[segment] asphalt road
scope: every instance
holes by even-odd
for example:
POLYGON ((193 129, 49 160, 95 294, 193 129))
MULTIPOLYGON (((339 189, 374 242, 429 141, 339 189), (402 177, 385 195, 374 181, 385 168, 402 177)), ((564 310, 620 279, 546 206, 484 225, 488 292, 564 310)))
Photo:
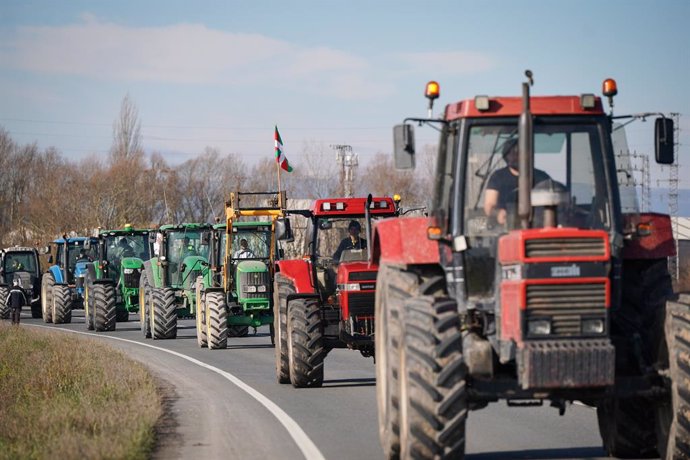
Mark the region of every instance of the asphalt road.
MULTIPOLYGON (((142 362, 165 383, 168 411, 160 448, 155 458, 171 458, 314 459, 343 460, 384 459, 378 440, 375 389, 375 371, 372 359, 363 358, 359 353, 346 350, 333 350, 326 359, 324 387, 315 389, 297 389, 275 382, 274 355, 267 328, 245 338, 230 338, 226 350, 198 349, 194 320, 180 320, 176 340, 154 340, 142 338, 137 315, 130 315, 131 322, 117 324, 116 332, 94 333, 86 330, 82 310, 76 310, 71 324, 63 325, 46 324, 23 313, 22 324, 77 332, 101 340, 142 362)), ((546 406, 534 408, 509 408, 502 401, 470 414, 467 431, 467 459, 591 459, 604 458, 594 410, 577 404, 569 406, 564 416, 559 416, 557 410, 546 406)))

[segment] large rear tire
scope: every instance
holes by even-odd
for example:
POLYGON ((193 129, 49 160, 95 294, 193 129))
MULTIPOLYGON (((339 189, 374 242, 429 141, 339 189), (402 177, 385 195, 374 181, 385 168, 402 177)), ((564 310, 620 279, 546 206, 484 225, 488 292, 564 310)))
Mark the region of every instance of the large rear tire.
POLYGON ((72 315, 72 305, 71 294, 68 285, 55 285, 53 289, 52 301, 52 319, 54 324, 71 323, 72 315))
POLYGON ((223 349, 227 348, 228 328, 228 311, 223 292, 207 292, 205 298, 208 349, 223 349))
POLYGON ((150 317, 150 313, 152 300, 150 293, 151 288, 146 271, 144 269, 140 276, 139 301, 139 306, 140 328, 142 333, 145 338, 151 338, 150 317))
POLYGON ((456 301, 452 299, 421 296, 406 300, 402 329, 404 340, 400 348, 399 368, 400 388, 400 456, 405 459, 413 458, 463 459, 465 451, 465 432, 468 407, 466 388, 466 374, 462 351, 461 324, 456 301))
MULTIPOLYGON (((622 301, 619 308, 612 310, 611 317, 612 339, 616 348, 616 374, 631 375, 641 375, 653 367, 658 357, 660 345, 663 340, 663 317, 666 300, 673 295, 672 282, 669 272, 666 258, 655 260, 625 260, 623 270, 623 278, 622 301)), ((597 408, 598 424, 604 448, 609 455, 621 458, 648 458, 657 456, 657 430, 652 402, 643 396, 624 399, 602 401, 597 408)))
POLYGON ((654 411, 649 401, 642 398, 619 399, 613 398, 601 402, 597 408, 597 416, 599 429, 604 449, 609 456, 620 458, 652 458, 657 457, 656 438, 654 430, 654 411))
POLYGON ((324 360, 326 353, 322 339, 320 307, 317 300, 311 299, 299 299, 290 303, 287 315, 287 337, 290 379, 293 386, 297 388, 314 387, 321 387, 323 383, 324 371, 324 360))
POLYGON ((399 382, 398 377, 401 340, 401 322, 403 314, 403 304, 418 288, 419 283, 417 277, 412 273, 383 265, 379 269, 377 279, 375 320, 375 347, 376 387, 379 422, 379 436, 386 458, 398 458, 400 454, 399 423, 399 382))
POLYGON ((42 277, 41 292, 41 300, 42 316, 45 323, 52 323, 52 316, 53 292, 55 284, 55 280, 52 273, 48 272, 42 277))
POLYGON ((9 293, 9 289, 3 285, 0 289, 0 319, 9 319, 10 317, 11 310, 7 302, 7 298, 9 293))
POLYGON ((669 392, 670 397, 658 406, 656 416, 657 436, 659 443, 658 449, 662 459, 690 459, 690 297, 682 295, 679 302, 667 302, 664 321, 665 339, 660 349, 660 369, 668 371, 663 373, 665 385, 669 392), (674 351, 669 355, 669 349, 674 351))
POLYGON ((99 332, 104 331, 111 331, 115 330, 116 326, 115 290, 113 284, 93 284, 91 293, 90 306, 93 310, 93 322, 94 330, 99 332))
POLYGON ((154 340, 163 339, 175 339, 177 335, 177 315, 174 290, 170 288, 153 288, 151 294, 153 299, 152 306, 150 313, 151 323, 151 335, 154 340))
POLYGON ((275 275, 274 292, 274 317, 275 351, 276 371, 277 381, 281 384, 286 384, 290 383, 289 361, 287 339, 287 297, 295 292, 294 288, 291 283, 279 274, 275 275))

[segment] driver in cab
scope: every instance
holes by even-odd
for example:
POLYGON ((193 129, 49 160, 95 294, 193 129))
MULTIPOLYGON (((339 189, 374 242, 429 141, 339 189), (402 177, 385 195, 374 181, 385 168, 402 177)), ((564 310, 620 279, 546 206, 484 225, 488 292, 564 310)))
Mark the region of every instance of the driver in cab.
POLYGON ((337 249, 333 255, 333 262, 338 263, 344 250, 361 249, 367 249, 367 240, 360 237, 361 229, 361 224, 355 220, 351 220, 348 226, 348 230, 349 236, 343 239, 340 243, 337 249))
MULTIPOLYGON (((493 172, 489 178, 485 192, 484 201, 484 212, 489 217, 495 216, 497 224, 505 225, 507 220, 507 206, 510 204, 508 199, 517 199, 517 195, 515 192, 518 188, 519 167, 518 138, 508 139, 502 146, 502 155, 506 166, 493 172)), ((545 172, 534 168, 533 183, 537 183, 549 179, 549 175, 545 172)))

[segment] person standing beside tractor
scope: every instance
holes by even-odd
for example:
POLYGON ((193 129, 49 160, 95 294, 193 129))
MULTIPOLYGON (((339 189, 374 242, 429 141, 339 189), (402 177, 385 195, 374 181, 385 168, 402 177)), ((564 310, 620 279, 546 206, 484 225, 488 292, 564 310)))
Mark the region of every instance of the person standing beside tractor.
POLYGON ((6 301, 6 305, 9 305, 11 312, 11 316, 12 324, 18 325, 20 322, 20 316, 22 307, 28 304, 27 300, 21 285, 21 280, 18 278, 13 278, 13 285, 8 294, 6 301))
MULTIPOLYGON (((502 146, 502 155, 507 165, 493 172, 489 178, 485 192, 484 205, 485 214, 490 217, 495 216, 497 224, 505 225, 507 221, 507 207, 516 205, 517 201, 517 196, 516 192, 518 188, 519 167, 518 140, 515 138, 507 140, 502 146)), ((534 168, 533 183, 536 184, 550 178, 547 172, 534 168)))
POLYGON ((359 250, 367 248, 367 241, 359 236, 361 231, 361 224, 356 220, 351 220, 348 226, 348 230, 349 236, 343 239, 340 243, 337 249, 333 255, 333 259, 337 264, 344 250, 360 249, 359 250))

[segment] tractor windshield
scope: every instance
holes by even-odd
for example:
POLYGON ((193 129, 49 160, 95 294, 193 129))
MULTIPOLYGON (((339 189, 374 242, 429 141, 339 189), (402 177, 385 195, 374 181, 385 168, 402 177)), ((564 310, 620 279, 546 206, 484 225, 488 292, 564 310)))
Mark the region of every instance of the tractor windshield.
MULTIPOLYGON (((558 193, 558 225, 585 228, 609 229, 611 225, 609 196, 602 154, 602 142, 598 126, 594 124, 559 124, 535 123, 533 191, 544 189, 558 193)), ((517 161, 517 134, 515 125, 479 125, 470 128, 467 144, 467 162, 465 212, 468 235, 481 234, 493 228, 504 231, 516 228, 518 168, 517 161), (493 196, 495 203, 491 214, 486 205, 486 199, 493 196)), ((535 202, 534 220, 540 216, 535 202)), ((533 226, 540 226, 536 220, 533 226)))
MULTIPOLYGON (((519 166, 517 162, 517 129, 515 124, 497 124, 493 121, 483 121, 470 125, 465 143, 466 175, 464 194, 464 232, 468 239, 470 248, 467 252, 468 291, 471 297, 490 297, 496 292, 493 285, 496 271, 496 255, 498 236, 519 227, 517 212, 519 166)), ((591 122, 552 123, 536 118, 534 126, 534 164, 532 198, 533 227, 543 227, 544 210, 536 196, 548 196, 548 202, 556 211, 556 226, 608 230, 612 227, 610 195, 603 152, 604 147, 599 126, 591 122)))
POLYGON ((97 245, 92 244, 89 249, 84 248, 84 241, 69 242, 67 255, 68 257, 68 268, 73 271, 77 263, 77 262, 92 261, 97 258, 97 245))
POLYGON ((207 259, 208 255, 208 244, 202 244, 201 230, 196 229, 194 230, 181 230, 168 232, 167 239, 167 254, 170 261, 174 263, 182 262, 186 257, 193 256, 200 256, 207 259))
POLYGON ((367 244, 365 234, 365 217, 326 218, 322 217, 317 219, 315 228, 316 232, 315 249, 314 254, 317 260, 336 263, 348 261, 366 261, 368 256, 367 253, 367 244))
POLYGON ((33 252, 26 251, 24 252, 10 252, 5 255, 2 268, 3 272, 4 283, 11 284, 15 272, 24 272, 37 273, 36 258, 33 252))
POLYGON ((233 229, 233 235, 232 248, 233 250, 232 259, 268 259, 270 256, 271 234, 271 227, 266 226, 248 229, 237 228, 233 229))
POLYGON ((142 234, 128 235, 116 234, 107 236, 105 248, 106 252, 105 256, 111 266, 119 270, 122 259, 126 257, 135 257, 145 261, 150 259, 150 247, 148 234, 142 234))

